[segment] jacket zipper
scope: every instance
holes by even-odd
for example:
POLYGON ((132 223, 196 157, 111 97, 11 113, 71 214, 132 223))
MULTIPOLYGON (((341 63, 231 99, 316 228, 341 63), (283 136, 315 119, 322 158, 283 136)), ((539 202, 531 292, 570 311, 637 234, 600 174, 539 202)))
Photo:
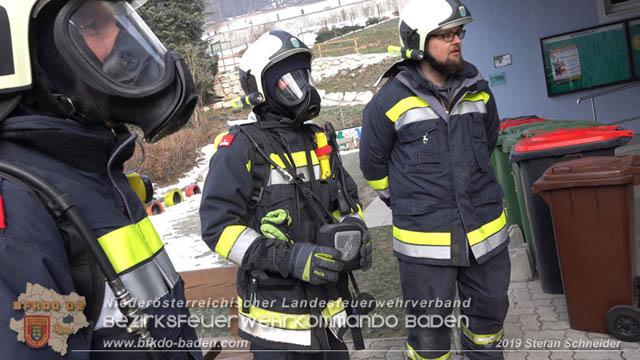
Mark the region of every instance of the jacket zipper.
MULTIPOLYGON (((448 123, 450 110, 445 107, 443 101, 439 95, 434 93, 440 102, 447 115, 447 120, 445 121, 445 125, 447 129, 447 145, 448 151, 450 155, 450 162, 452 181, 454 196, 457 208, 457 212, 460 219, 462 223, 463 231, 466 239, 467 229, 464 218, 460 210, 460 208, 456 186, 453 159, 450 142, 450 135, 448 123)), ((467 248, 468 240, 463 243, 459 245, 464 245, 463 249, 467 259, 467 262, 469 262, 467 248)), ((459 101, 450 109, 452 110, 459 102, 459 101)), ((456 239, 452 238, 452 242, 456 239)), ((453 242, 450 246, 453 247, 453 242)), ((464 96, 460 97, 461 100, 464 96)), ((452 262, 454 261, 452 258, 452 262)))

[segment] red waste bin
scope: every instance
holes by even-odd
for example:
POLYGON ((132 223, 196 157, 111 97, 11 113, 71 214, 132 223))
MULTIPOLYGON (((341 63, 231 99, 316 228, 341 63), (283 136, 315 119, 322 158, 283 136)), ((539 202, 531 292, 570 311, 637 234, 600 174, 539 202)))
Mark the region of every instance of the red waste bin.
MULTIPOLYGON (((638 306, 634 295, 633 266, 635 241, 634 218, 634 197, 633 186, 640 181, 640 156, 627 156, 617 157, 591 157, 557 163, 548 168, 533 186, 533 193, 540 193, 549 207, 552 215, 555 238, 571 328, 583 331, 607 333, 607 312, 614 307, 621 305, 632 307, 638 306)), ((631 327, 622 332, 634 331, 631 327)))

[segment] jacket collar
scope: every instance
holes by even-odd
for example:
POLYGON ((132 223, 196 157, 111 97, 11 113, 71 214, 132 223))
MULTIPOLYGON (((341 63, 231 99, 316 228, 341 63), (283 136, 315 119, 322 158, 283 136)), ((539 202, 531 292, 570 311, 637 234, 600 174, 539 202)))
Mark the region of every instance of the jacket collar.
POLYGON ((40 115, 24 115, 7 118, 0 123, 0 142, 9 142, 55 159, 83 171, 105 173, 110 166, 121 170, 124 162, 132 156, 135 148, 135 137, 123 126, 119 127, 113 131, 100 126, 84 124, 72 120, 40 115))

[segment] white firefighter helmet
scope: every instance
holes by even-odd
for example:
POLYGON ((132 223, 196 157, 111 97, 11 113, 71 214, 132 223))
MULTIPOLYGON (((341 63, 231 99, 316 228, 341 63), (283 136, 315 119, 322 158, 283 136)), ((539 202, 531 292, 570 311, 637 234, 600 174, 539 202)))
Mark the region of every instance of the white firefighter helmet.
POLYGON ((473 21, 470 13, 466 6, 462 4, 459 0, 399 0, 399 11, 400 15, 399 28, 400 37, 404 47, 412 49, 417 49, 424 52, 426 40, 434 32, 448 29, 463 25, 473 21))
POLYGON ((255 93, 261 94, 262 98, 266 98, 264 76, 267 70, 276 64, 296 54, 306 54, 309 58, 309 63, 311 62, 312 54, 311 50, 299 39, 295 36, 280 30, 272 30, 262 35, 254 43, 250 45, 241 58, 239 66, 239 76, 241 85, 244 92, 248 95, 255 93))

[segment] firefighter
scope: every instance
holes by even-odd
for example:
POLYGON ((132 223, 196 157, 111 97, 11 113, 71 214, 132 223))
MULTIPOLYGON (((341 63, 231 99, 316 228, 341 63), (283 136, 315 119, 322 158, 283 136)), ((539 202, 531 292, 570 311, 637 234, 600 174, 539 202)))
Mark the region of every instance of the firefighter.
MULTIPOLYGON (((194 347, 179 347, 178 342, 197 341, 195 330, 183 323, 171 325, 166 319, 188 316, 183 284, 146 213, 144 206, 123 173, 123 163, 133 155, 137 136, 128 131, 127 123, 140 127, 146 140, 153 142, 177 130, 188 121, 197 100, 191 74, 179 54, 167 51, 127 1, 77 0, 0 0, 0 119, 0 160, 43 179, 46 188, 66 194, 63 200, 79 211, 94 244, 99 244, 102 253, 93 253, 81 236, 81 228, 63 221, 64 208, 49 212, 50 206, 24 179, 5 174, 0 177, 0 323, 3 358, 20 359, 98 359, 141 359, 162 357, 166 359, 202 359, 201 349, 194 347), (19 295, 38 285, 64 296, 74 292, 85 298, 84 314, 88 325, 73 329, 73 321, 85 323, 83 318, 65 316, 34 332, 27 331, 27 310, 14 307, 19 295), (135 307, 152 318, 142 327, 156 343, 144 342, 123 328, 121 309, 135 307), (113 301, 124 293, 114 293, 102 269, 109 269, 117 275, 119 284, 132 296, 130 306, 113 301), (24 321, 25 333, 14 333, 14 321, 24 321), (30 341, 48 339, 49 343, 36 346, 30 341)), ((36 312, 55 320, 53 312, 36 312)))
POLYGON ((254 106, 250 116, 255 122, 231 128, 220 140, 204 185, 200 209, 203 239, 215 252, 239 266, 237 280, 240 336, 251 341, 251 348, 255 359, 323 359, 327 350, 335 350, 327 355, 332 359, 347 359, 349 355, 341 338, 346 329, 345 319, 350 314, 347 270, 368 268, 371 263, 371 244, 358 200, 356 183, 342 167, 332 132, 305 122, 316 117, 320 110, 320 96, 310 82, 312 52, 300 39, 284 31, 274 30, 264 34, 250 46, 241 58, 239 76, 245 95, 241 101, 254 106), (342 238, 348 246, 327 242, 342 238))
MULTIPOLYGON (((401 53, 405 59, 393 65, 383 76, 390 78, 364 109, 360 156, 360 166, 365 178, 383 201, 393 210, 393 254, 398 258, 403 296, 405 300, 453 300, 457 291, 462 304, 460 314, 462 348, 469 359, 494 359, 504 357, 496 347, 503 334, 503 322, 507 312, 510 264, 505 216, 502 207, 503 193, 490 166, 490 156, 497 142, 499 121, 495 99, 485 80, 473 65, 463 60, 461 46, 466 31, 464 26, 473 20, 468 8, 457 0, 408 0, 400 9, 399 31, 403 46, 401 53)), ((407 354, 412 359, 447 359, 451 356, 450 328, 446 326, 416 326, 408 328, 407 354)), ((408 301, 406 311, 408 318, 435 316, 446 317, 452 313, 452 307, 415 307, 408 301)))

